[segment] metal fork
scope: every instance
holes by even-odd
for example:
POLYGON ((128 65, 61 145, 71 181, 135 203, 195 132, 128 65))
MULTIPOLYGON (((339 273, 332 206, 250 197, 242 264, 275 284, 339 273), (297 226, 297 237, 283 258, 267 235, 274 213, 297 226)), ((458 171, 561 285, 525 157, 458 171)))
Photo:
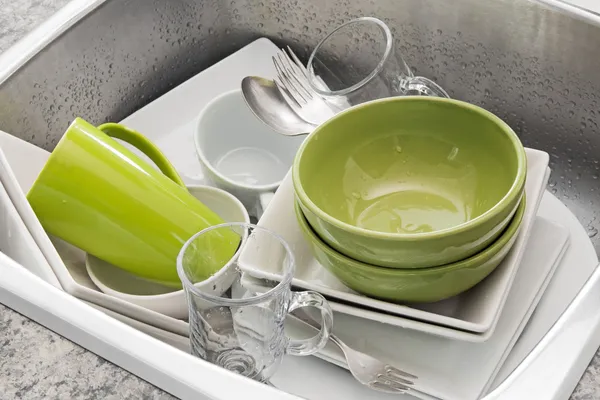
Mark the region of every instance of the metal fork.
POLYGON ((336 113, 327 102, 310 87, 307 74, 306 69, 289 47, 288 50, 296 61, 292 60, 286 51, 282 49, 272 58, 276 71, 277 76, 274 81, 290 106, 302 117, 308 121, 316 124, 320 124, 335 115, 336 113))
MULTIPOLYGON (((345 356, 348 367, 354 378, 362 384, 372 389, 383 392, 399 394, 408 393, 418 377, 412 374, 406 372, 350 347, 346 344, 334 334, 330 334, 329 339, 341 349, 345 356)), ((295 320, 309 326, 314 329, 319 329, 315 321, 309 316, 297 309, 293 314, 295 320)))
MULTIPOLYGON (((313 86, 309 82, 309 73, 307 68, 300 60, 297 56, 289 46, 286 46, 287 52, 295 64, 306 79, 306 84, 311 91, 312 95, 323 99, 332 109, 334 113, 338 113, 352 106, 351 105, 344 96, 336 96, 336 98, 331 98, 327 99, 314 90, 313 86)), ((324 90, 328 89, 325 83, 317 76, 315 84, 324 90)), ((332 77, 336 75, 330 71, 329 72, 332 77)), ((340 78, 335 77, 336 79, 340 78)))
MULTIPOLYGON (((383 362, 367 354, 361 352, 350 347, 330 331, 329 339, 341 349, 345 356, 348 367, 354 378, 362 384, 372 389, 383 392, 399 394, 408 393, 415 394, 415 391, 411 390, 414 383, 418 378, 414 375, 401 370, 389 364, 383 362)), ((287 316, 286 321, 292 322, 306 327, 317 332, 320 328, 315 320, 304 309, 300 308, 295 310, 287 316)), ((271 284, 263 280, 252 277, 244 273, 241 279, 242 286, 250 289, 258 293, 263 293, 273 288, 271 284)))

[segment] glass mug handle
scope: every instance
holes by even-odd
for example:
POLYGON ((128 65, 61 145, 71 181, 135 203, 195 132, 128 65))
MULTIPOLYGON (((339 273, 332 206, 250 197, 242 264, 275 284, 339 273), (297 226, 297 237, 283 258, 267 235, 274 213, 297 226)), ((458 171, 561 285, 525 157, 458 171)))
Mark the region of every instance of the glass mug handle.
POLYGON ((302 356, 312 355, 324 348, 328 341, 333 325, 333 316, 332 311, 326 299, 320 294, 309 290, 304 292, 293 292, 291 302, 288 310, 288 314, 299 308, 308 307, 314 307, 320 310, 321 316, 321 328, 316 336, 306 339, 290 339, 287 349, 287 353, 291 355, 302 356))
POLYGON ((106 123, 99 126, 97 128, 110 137, 121 140, 128 143, 146 155, 149 159, 153 161, 163 174, 182 187, 187 190, 185 184, 174 167, 162 152, 150 140, 140 133, 134 130, 128 128, 123 125, 116 123, 106 123))
POLYGON ((419 95, 446 98, 450 98, 447 92, 439 85, 433 81, 427 78, 418 76, 404 79, 400 86, 402 90, 406 93, 411 92, 417 92, 419 95))

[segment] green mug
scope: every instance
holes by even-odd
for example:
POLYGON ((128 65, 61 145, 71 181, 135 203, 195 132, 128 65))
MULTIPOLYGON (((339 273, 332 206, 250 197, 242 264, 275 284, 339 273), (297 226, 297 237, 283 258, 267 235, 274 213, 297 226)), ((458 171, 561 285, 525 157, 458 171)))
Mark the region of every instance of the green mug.
MULTIPOLYGON (((122 125, 109 123, 96 127, 77 117, 57 145, 27 196, 30 203, 45 230, 95 256, 141 277, 175 287, 181 286, 176 270, 176 258, 183 244, 194 234, 201 230, 224 222, 219 216, 190 194, 174 168, 157 147, 141 134, 122 125), (156 169, 113 138, 129 143, 147 156, 160 170, 156 169)), ((210 249, 212 256, 226 261, 232 257, 237 249, 239 240, 232 236, 219 241, 210 249)), ((201 271, 208 277, 217 271, 201 271)))

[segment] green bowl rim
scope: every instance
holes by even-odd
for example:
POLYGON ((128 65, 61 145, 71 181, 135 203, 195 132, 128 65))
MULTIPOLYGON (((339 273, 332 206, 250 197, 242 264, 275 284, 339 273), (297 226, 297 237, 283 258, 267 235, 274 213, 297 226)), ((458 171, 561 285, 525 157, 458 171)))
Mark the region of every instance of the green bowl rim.
POLYGON ((525 150, 519 138, 509 125, 492 113, 478 106, 459 100, 444 98, 416 96, 404 96, 379 99, 356 105, 341 112, 317 127, 303 142, 297 152, 292 169, 292 179, 295 192, 301 202, 305 206, 319 218, 344 231, 363 236, 390 240, 399 239, 410 241, 416 241, 432 239, 440 239, 454 234, 461 233, 482 225, 499 214, 517 197, 522 193, 525 183, 527 171, 527 160, 525 150), (309 142, 333 121, 360 108, 373 107, 380 103, 395 102, 404 102, 417 101, 447 103, 471 110, 480 114, 498 124, 510 140, 516 153, 518 164, 517 173, 512 185, 504 197, 491 208, 476 218, 452 227, 432 232, 410 234, 402 233, 381 232, 358 227, 339 220, 329 215, 315 204, 305 192, 300 181, 299 170, 300 159, 309 142))
POLYGON ((296 217, 302 231, 313 239, 314 243, 325 252, 339 261, 348 265, 352 268, 356 268, 366 272, 377 270, 377 274, 382 274, 387 276, 410 275, 431 275, 470 267, 474 264, 478 265, 490 259, 502 250, 518 231, 522 222, 526 207, 526 197, 524 195, 510 223, 500 236, 489 246, 480 252, 468 258, 452 263, 440 266, 415 269, 408 269, 390 268, 378 266, 361 262, 344 255, 333 249, 325 243, 311 227, 303 213, 297 201, 294 201, 294 206, 296 217))

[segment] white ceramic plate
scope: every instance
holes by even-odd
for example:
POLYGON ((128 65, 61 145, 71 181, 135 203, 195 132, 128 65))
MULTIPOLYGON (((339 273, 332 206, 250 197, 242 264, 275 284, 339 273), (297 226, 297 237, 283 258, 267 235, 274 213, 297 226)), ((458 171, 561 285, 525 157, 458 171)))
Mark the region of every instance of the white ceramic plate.
POLYGON ((60 284, 45 258, 28 230, 7 192, 6 187, 14 183, 14 177, 6 160, 2 151, 0 152, 0 251, 36 275, 53 285, 60 288, 60 284))
MULTIPOLYGON (((546 192, 537 215, 551 220, 569 229, 570 246, 566 253, 560 268, 555 273, 534 313, 531 317, 525 330, 516 343, 513 349, 507 357, 502 369, 499 373, 491 387, 498 387, 521 363, 523 358, 535 350, 537 345, 541 342, 554 325, 556 321, 556 316, 562 315, 572 304, 572 300, 579 294, 598 267, 598 257, 586 230, 577 219, 562 202, 548 192, 546 192)), ((574 383, 576 383, 584 370, 583 365, 574 383)), ((598 344, 594 348, 590 348, 591 352, 589 358, 597 350, 598 344)), ((587 366, 589 359, 583 363, 587 366)))
MULTIPOLYGON (((415 393, 415 397, 424 398, 423 394, 449 400, 474 400, 483 394, 489 382, 521 332, 567 248, 568 231, 552 222, 538 217, 533 228, 532 236, 523 258, 524 265, 517 274, 517 282, 511 290, 509 299, 495 332, 487 342, 477 344, 443 338, 408 329, 404 329, 343 314, 335 314, 334 332, 350 346, 387 361, 404 370, 419 376, 415 387, 420 393, 415 393)), ((328 345, 319 357, 347 369, 344 356, 338 348, 328 345)), ((301 326, 292 324, 286 328, 296 336, 307 336, 301 326)))
MULTIPOLYGON (((569 231, 543 218, 538 218, 532 232, 532 237, 523 259, 523 267, 519 269, 502 317, 499 322, 498 328, 490 341, 484 344, 468 344, 389 327, 383 324, 373 329, 375 323, 336 315, 335 333, 349 344, 399 365, 411 372, 419 369, 420 377, 416 387, 422 391, 412 393, 416 398, 432 399, 431 394, 446 399, 473 399, 478 389, 482 393, 489 388, 496 372, 506 376, 513 370, 510 364, 502 367, 503 361, 510 354, 517 358, 525 356, 529 353, 512 353, 510 349, 520 335, 552 275, 567 247, 569 231), (523 301, 532 303, 528 309, 521 306, 523 301), (460 379, 461 385, 454 385, 454 379, 460 379), (459 371, 455 371, 457 365, 465 365, 459 371), (435 365, 431 363, 432 358, 436 360, 435 365), (553 251, 544 251, 547 247, 553 251), (364 338, 376 338, 368 341, 364 338), (539 276, 546 276, 542 281, 539 276)), ((290 381, 284 374, 295 374, 313 381, 306 364, 315 364, 308 361, 287 358, 281 372, 272 381, 279 387, 289 387, 290 381)), ((118 316, 114 317, 184 350, 188 350, 185 342, 173 335, 118 316)), ((345 359, 337 347, 330 343, 318 357, 346 369, 345 359)), ((285 330, 293 336, 305 336, 301 326, 288 325, 285 330)), ((328 398, 310 396, 311 390, 294 384, 294 393, 311 398, 328 398)), ((574 246, 563 260, 563 264, 573 261, 573 253, 585 253, 580 246, 574 246)), ((547 194, 544 206, 548 210, 556 199, 547 194)), ((566 211, 558 203, 551 215, 566 211)), ((384 399, 389 397, 373 392, 372 399, 384 399)), ((408 396, 394 397, 399 399, 412 398, 408 396)), ((569 265, 564 265, 563 270, 569 270, 569 265)))
MULTIPOLYGON (((355 307, 345 309, 352 314, 377 321, 381 321, 381 312, 386 313, 386 322, 399 326, 462 340, 481 341, 487 339, 492 333, 521 260, 544 188, 548 179, 548 154, 536 150, 526 149, 528 164, 526 187, 527 204, 519 235, 510 253, 489 277, 470 290, 455 297, 431 304, 407 305, 396 304, 366 297, 349 289, 317 262, 297 223, 293 208, 294 196, 290 173, 286 178, 261 219, 259 225, 272 229, 288 241, 293 249, 297 263, 293 284, 299 288, 318 291, 328 297, 355 307), (365 309, 379 311, 379 313, 365 313, 365 309), (461 331, 469 331, 471 335, 461 331), (457 335, 457 329, 462 332, 457 335)), ((245 273, 258 278, 276 280, 280 279, 280 273, 268 261, 269 253, 253 251, 249 247, 241 256, 240 260, 245 273)))
MULTIPOLYGON (((369 390, 357 383, 347 371, 312 357, 286 357, 274 380, 279 390, 249 380, 198 359, 126 326, 43 281, 0 254, 0 302, 148 381, 182 399, 204 399, 227 400, 238 399, 243 392, 246 398, 267 400, 300 399, 289 392, 306 399, 317 400, 343 399, 348 400, 409 400, 411 396, 392 396, 369 390)), ((540 399, 565 400, 576 384, 600 342, 600 298, 597 294, 600 289, 600 269, 595 269, 597 259, 590 242, 587 238, 581 241, 568 252, 559 268, 567 272, 583 270, 587 271, 584 282, 567 280, 558 284, 570 290, 577 283, 576 298, 561 296, 560 287, 549 287, 542 302, 555 304, 558 297, 566 301, 566 311, 562 315, 562 310, 551 316, 552 327, 529 355, 524 355, 518 368, 496 389, 481 400, 523 400, 540 399)), ((584 229, 578 224, 576 238, 587 237, 584 229)), ((468 380, 453 382, 456 387, 470 384, 468 380)), ((565 208, 561 205, 556 211, 563 212, 565 208)), ((137 324, 140 329, 148 326, 137 324)))
MULTIPOLYGON (((518 273, 505 309, 510 317, 502 316, 495 334, 489 342, 477 345, 442 339, 396 328, 387 327, 383 324, 373 329, 376 324, 354 318, 350 320, 336 314, 335 333, 352 346, 387 360, 412 372, 419 371, 420 378, 417 382, 417 389, 423 390, 412 393, 416 398, 431 399, 433 395, 446 399, 476 399, 475 394, 478 390, 483 392, 489 386, 494 374, 501 370, 502 362, 510 352, 510 348, 518 337, 535 305, 525 309, 520 304, 524 296, 540 298, 567 246, 568 231, 542 218, 539 218, 533 229, 530 245, 524 256, 524 265, 518 273), (540 274, 547 278, 537 286, 530 284, 540 274), (456 371, 457 364, 466 366, 456 371), (543 251, 546 246, 554 251, 543 251), (431 363, 432 358, 436 360, 435 364, 431 363), (462 382, 458 386, 453 382, 462 382)), ((185 341, 173 334, 168 333, 112 313, 106 312, 122 321, 183 350, 188 350, 185 341)), ((329 362, 347 368, 344 359, 338 348, 330 343, 319 357, 329 362)), ((301 372, 302 376, 309 371, 302 368, 303 361, 288 358, 279 374, 301 372), (294 366, 291 370, 285 367, 290 364, 294 366)), ((290 325, 285 328, 292 336, 304 336, 302 326, 290 325)), ((272 381, 279 387, 289 387, 289 379, 277 374, 272 381)), ((295 387, 294 393, 312 398, 308 389, 295 387)), ((373 399, 384 399, 388 397, 373 393, 373 399)), ((396 399, 412 398, 406 395, 396 399)), ((501 372, 505 374, 510 373, 503 368, 501 372)), ((582 250, 574 247, 573 251, 582 250)))

